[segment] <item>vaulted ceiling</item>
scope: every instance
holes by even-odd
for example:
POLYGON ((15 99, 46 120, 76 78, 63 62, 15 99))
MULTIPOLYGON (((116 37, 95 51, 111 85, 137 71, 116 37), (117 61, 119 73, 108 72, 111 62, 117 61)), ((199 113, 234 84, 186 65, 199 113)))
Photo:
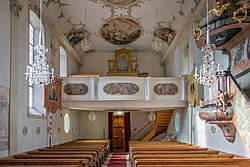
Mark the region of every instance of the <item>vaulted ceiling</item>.
MULTIPOLYGON (((91 49, 98 51, 112 51, 120 47, 127 47, 131 49, 136 49, 139 51, 154 51, 152 45, 153 33, 157 23, 160 23, 163 33, 161 37, 166 40, 163 44, 163 48, 158 53, 162 55, 166 52, 172 40, 172 35, 170 39, 164 32, 168 33, 169 29, 177 32, 182 28, 184 19, 190 15, 197 7, 200 1, 201 0, 45 0, 45 3, 48 7, 48 9, 56 21, 57 24, 65 34, 71 30, 73 24, 77 27, 79 23, 85 24, 90 33, 92 44, 91 49), (114 26, 116 31, 122 31, 120 34, 118 43, 110 40, 106 40, 103 38, 112 38, 111 30, 107 33, 108 26, 114 26), (124 33, 132 36, 133 40, 122 43, 124 33), (138 31, 138 24, 141 32, 135 36, 138 31), (118 19, 118 26, 116 20, 114 22, 114 18, 118 19), (135 28, 136 33, 132 32, 135 28), (123 28, 127 31, 125 33, 123 28)), ((79 53, 81 53, 81 48, 78 43, 74 49, 79 53)))

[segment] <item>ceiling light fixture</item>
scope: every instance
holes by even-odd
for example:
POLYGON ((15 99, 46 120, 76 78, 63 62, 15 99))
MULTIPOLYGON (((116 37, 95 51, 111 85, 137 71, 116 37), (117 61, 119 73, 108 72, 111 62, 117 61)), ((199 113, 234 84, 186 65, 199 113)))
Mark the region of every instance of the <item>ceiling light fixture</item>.
POLYGON ((83 39, 81 40, 80 44, 83 50, 86 51, 90 50, 91 46, 91 43, 90 34, 86 27, 87 25, 86 26, 87 22, 87 10, 85 7, 85 22, 84 26, 85 30, 83 35, 83 39))
POLYGON ((158 32, 156 30, 160 28, 160 23, 158 23, 158 8, 156 8, 156 17, 157 23, 156 25, 153 33, 153 37, 152 42, 153 40, 152 48, 156 51, 158 52, 159 51, 162 49, 162 39, 159 37, 159 33, 157 33, 155 34, 154 32, 158 32))
POLYGON ((96 116, 93 111, 93 109, 89 115, 88 114, 88 119, 91 121, 95 121, 96 120, 96 116))
POLYGON ((221 70, 220 69, 220 65, 216 63, 215 58, 215 48, 216 48, 215 44, 211 44, 210 41, 209 29, 208 14, 208 0, 206 0, 206 14, 207 14, 206 18, 207 26, 206 41, 206 45, 201 48, 202 52, 204 53, 202 61, 202 64, 200 68, 199 75, 196 67, 195 70, 195 75, 194 75, 196 82, 205 86, 210 86, 215 82, 217 77, 224 74, 223 71, 223 66, 221 70))
POLYGON ((152 122, 153 121, 155 121, 156 117, 155 113, 154 113, 152 110, 148 116, 148 120, 152 122))
POLYGON ((34 60, 33 60, 27 65, 27 69, 25 74, 26 76, 26 80, 30 79, 29 80, 30 83, 33 84, 41 85, 41 86, 50 84, 54 79, 54 70, 52 67, 50 73, 48 62, 47 64, 47 59, 46 54, 48 51, 48 49, 43 45, 42 38, 42 0, 40 0, 40 7, 39 26, 39 44, 34 47, 34 60))

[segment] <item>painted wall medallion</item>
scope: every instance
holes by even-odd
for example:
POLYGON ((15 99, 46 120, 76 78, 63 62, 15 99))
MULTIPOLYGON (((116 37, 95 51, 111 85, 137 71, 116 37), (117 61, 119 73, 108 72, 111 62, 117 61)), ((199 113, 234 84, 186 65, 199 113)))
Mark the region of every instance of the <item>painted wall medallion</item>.
POLYGON ((28 130, 27 126, 24 126, 22 129, 22 133, 23 135, 27 135, 28 134, 28 130))
POLYGON ((139 92, 139 86, 135 84, 131 83, 111 83, 109 84, 108 84, 103 87, 103 91, 107 94, 114 95, 128 95, 137 94, 135 93, 139 92))
POLYGON ((100 33, 103 38, 103 39, 112 44, 117 45, 126 45, 132 43, 138 39, 139 39, 142 34, 143 30, 142 26, 139 21, 131 17, 121 16, 119 17, 114 17, 108 20, 102 25, 100 29, 100 33))
POLYGON ((215 133, 216 132, 216 128, 215 125, 211 125, 210 129, 212 133, 215 133))
POLYGON ((40 127, 37 127, 36 130, 36 134, 40 134, 41 130, 40 127))
POLYGON ((9 116, 9 88, 0 85, 0 151, 3 150, 7 150, 8 148, 8 126, 9 120, 8 122, 9 116))
POLYGON ((158 95, 175 95, 178 91, 178 87, 174 84, 157 84, 154 88, 154 92, 158 95))
POLYGON ((70 83, 72 84, 68 84, 64 86, 64 92, 69 95, 85 95, 88 91, 88 86, 84 84, 74 84, 70 83))

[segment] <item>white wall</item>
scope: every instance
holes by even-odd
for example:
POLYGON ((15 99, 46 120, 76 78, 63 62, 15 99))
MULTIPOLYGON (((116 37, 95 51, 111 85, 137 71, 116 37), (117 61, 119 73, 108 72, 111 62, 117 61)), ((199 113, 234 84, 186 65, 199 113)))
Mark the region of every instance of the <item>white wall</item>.
POLYGON ((191 143, 191 110, 187 108, 184 108, 180 109, 176 109, 173 114, 170 124, 167 130, 167 133, 173 134, 172 133, 177 135, 177 140, 181 142, 187 143, 191 143), (180 129, 179 131, 176 131, 175 124, 175 116, 177 112, 179 113, 180 117, 180 121, 179 125, 180 129))
POLYGON ((130 117, 131 121, 131 136, 132 136, 136 133, 147 123, 148 123, 149 119, 148 121, 148 114, 149 116, 150 112, 131 112, 131 117, 130 115, 131 119, 130 117))
POLYGON ((9 88, 10 72, 10 18, 9 5, 9 1, 1 1, 0 4, 0 18, 1 22, 0 27, 0 40, 1 38, 0 48, 1 52, 0 57, 1 61, 0 62, 0 85, 4 86, 9 88))
MULTIPOLYGON (((96 116, 96 120, 94 121, 93 122, 88 120, 88 114, 92 111, 79 111, 79 116, 80 120, 79 125, 80 123, 80 138, 85 139, 99 139, 108 138, 108 112, 102 111, 94 111, 94 112, 96 116), (104 134, 105 132, 105 136, 104 134)), ((149 112, 130 112, 131 128, 131 136, 137 132, 139 130, 148 122, 148 116, 149 112)))
POLYGON ((83 139, 101 139, 108 138, 108 112, 102 111, 94 111, 95 116, 96 114, 96 119, 97 120, 93 121, 88 120, 88 113, 89 115, 91 111, 78 111, 80 112, 79 116, 80 132, 80 138, 83 139))
MULTIPOLYGON (((1 22, 0 27, 0 40, 1 38, 0 47, 0 52, 1 50, 0 57, 0 85, 6 87, 6 88, 10 88, 10 18, 9 5, 9 1, 1 1, 0 4, 0 18, 1 22)), ((6 150, 1 151, 0 149, 0 157, 2 156, 6 156, 8 155, 8 151, 6 150)), ((6 127, 0 127, 2 130, 7 129, 8 129, 8 125, 7 123, 6 127)), ((1 110, 0 113, 0 117, 3 117, 3 114, 1 110)), ((4 124, 3 121, 2 124, 4 124)))
POLYGON ((53 115, 53 138, 52 136, 53 145, 56 144, 64 143, 65 142, 74 140, 79 139, 80 132, 79 115, 80 115, 79 111, 75 110, 71 110, 66 108, 63 108, 62 111, 58 111, 54 114, 53 115), (64 127, 64 117, 67 112, 69 115, 70 121, 70 125, 69 132, 67 133, 65 132, 64 127))
MULTIPOLYGON (((83 59, 83 64, 80 69, 81 73, 100 73, 102 77, 103 76, 107 76, 108 68, 108 64, 107 60, 112 59, 116 56, 114 52, 93 52, 95 53, 90 53, 84 56, 83 55, 82 61, 83 59)), ((164 76, 164 70, 163 66, 160 65, 161 58, 162 57, 157 54, 153 52, 137 52, 138 64, 138 70, 140 70, 140 72, 147 72, 150 76, 157 77, 164 76)))
POLYGON ((222 130, 216 125, 214 125, 216 128, 216 132, 212 133, 211 129, 211 125, 200 119, 198 115, 199 108, 197 106, 193 112, 191 107, 188 107, 190 108, 175 110, 175 111, 167 131, 169 133, 173 133, 177 134, 177 140, 181 142, 188 143, 192 143, 193 145, 197 145, 203 147, 221 151, 234 154, 243 156, 250 157, 250 155, 248 151, 240 137, 238 132, 236 132, 236 137, 234 142, 232 143, 228 142, 224 137, 222 130), (176 112, 179 112, 181 121, 180 124, 180 130, 178 133, 175 129, 175 116, 176 112), (191 125, 193 125, 192 131, 191 130, 191 125), (191 118, 193 114, 193 119, 191 119, 191 118), (192 133, 193 130, 194 133, 192 133))
MULTIPOLYGON (((26 66, 28 63, 28 26, 29 10, 28 6, 30 2, 36 2, 34 1, 25 0, 19 1, 23 6, 22 10, 19 12, 20 16, 19 18, 9 12, 9 1, 0 1, 0 18, 1 22, 0 27, 0 36, 2 40, 0 44, 1 55, 0 60, 0 84, 8 88, 10 87, 10 68, 12 69, 11 82, 11 90, 10 123, 10 155, 42 147, 49 146, 48 137, 49 113, 46 114, 47 116, 43 118, 33 117, 28 115, 28 83, 25 79, 26 66), (28 131, 26 135, 22 134, 23 127, 27 127, 28 131), (40 129, 40 134, 35 133, 38 126, 40 129), (12 43, 10 38, 11 30, 12 32, 12 43), (13 56, 10 63, 10 53, 13 56), (12 25, 12 30, 10 26, 10 25, 12 25)), ((74 140, 79 138, 79 123, 78 119, 79 117, 77 112, 66 109, 61 110, 63 111, 57 111, 57 113, 53 115, 53 124, 54 122, 53 131, 53 143, 59 143, 74 140), (66 111, 70 114, 72 126, 71 130, 68 134, 64 135, 63 124, 61 114, 65 115, 66 111), (60 132, 58 132, 58 128, 60 128, 60 132)), ((57 57, 57 53, 52 52, 51 41, 54 42, 55 50, 59 50, 59 41, 55 38, 51 31, 48 27, 45 21, 46 46, 49 50, 48 55, 47 53, 49 65, 51 60, 54 61, 55 74, 58 76, 59 72, 59 54, 57 57)), ((68 65, 69 69, 68 73, 70 74, 79 72, 79 67, 69 55, 68 65)), ((9 155, 7 151, 3 152, 0 152, 0 157, 9 155)), ((41 96, 37 101, 43 102, 43 97, 41 96)))

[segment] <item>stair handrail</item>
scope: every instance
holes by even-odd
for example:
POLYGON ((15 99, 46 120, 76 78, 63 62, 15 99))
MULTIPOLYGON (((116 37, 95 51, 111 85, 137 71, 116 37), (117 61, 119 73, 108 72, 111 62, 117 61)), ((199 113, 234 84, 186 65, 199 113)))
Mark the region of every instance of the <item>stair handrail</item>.
POLYGON ((146 129, 146 127, 147 127, 153 123, 152 121, 148 121, 141 129, 132 136, 131 136, 130 140, 132 141, 136 139, 136 138, 142 131, 146 129))

